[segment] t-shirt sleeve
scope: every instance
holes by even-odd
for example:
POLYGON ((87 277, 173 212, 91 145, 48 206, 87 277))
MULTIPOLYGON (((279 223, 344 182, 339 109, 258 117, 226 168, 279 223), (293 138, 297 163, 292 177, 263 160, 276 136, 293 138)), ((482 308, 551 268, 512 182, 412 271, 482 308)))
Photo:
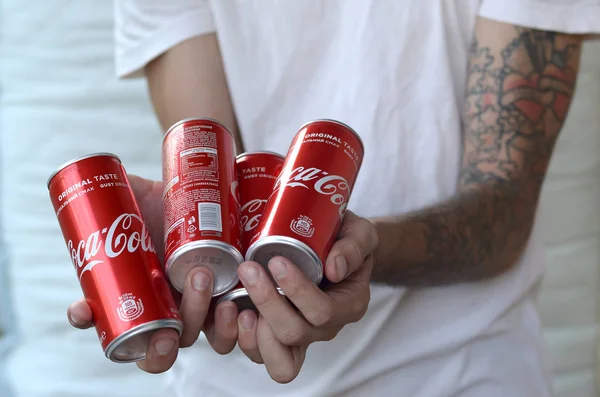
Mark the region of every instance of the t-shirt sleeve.
POLYGON ((144 75, 144 68, 146 64, 169 49, 187 39, 204 34, 214 32, 215 28, 208 0, 114 0, 115 24, 114 30, 115 46, 115 67, 117 76, 121 78, 138 77, 144 75))
POLYGON ((479 15, 486 18, 529 28, 573 34, 584 34, 595 35, 600 34, 600 0, 482 0, 479 15))

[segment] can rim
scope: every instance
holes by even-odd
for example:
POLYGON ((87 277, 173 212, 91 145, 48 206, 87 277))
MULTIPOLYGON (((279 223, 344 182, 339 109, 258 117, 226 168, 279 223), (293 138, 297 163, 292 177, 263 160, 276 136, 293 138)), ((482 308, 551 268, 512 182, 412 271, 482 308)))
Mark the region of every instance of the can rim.
POLYGON ((245 261, 252 261, 257 250, 263 246, 270 243, 283 244, 291 246, 303 251, 306 255, 312 259, 315 264, 317 269, 316 276, 312 281, 313 283, 318 284, 322 281, 324 274, 323 263, 313 249, 305 243, 295 238, 279 235, 273 235, 269 236, 266 236, 259 239, 249 246, 246 252, 245 261))
POLYGON ((273 155, 282 159, 285 159, 285 156, 279 153, 273 151, 263 150, 259 150, 257 151, 250 151, 244 152, 236 156, 236 160, 238 160, 243 157, 246 156, 260 154, 266 154, 273 155))
MULTIPOLYGON (((238 265, 243 262, 244 258, 240 251, 232 245, 218 240, 205 239, 205 240, 192 241, 182 245, 173 251, 165 263, 165 272, 170 283, 178 292, 183 293, 183 286, 174 285, 176 284, 171 281, 172 266, 175 261, 190 250, 201 248, 211 248, 220 250, 232 256, 232 258, 238 261, 238 265)), ((236 272, 236 276, 234 280, 227 284, 223 291, 216 293, 213 292, 212 297, 221 296, 229 291, 239 282, 239 278, 236 272)))
POLYGON ((71 165, 83 160, 90 158, 97 157, 111 157, 117 159, 121 163, 122 163, 121 159, 116 155, 112 153, 108 152, 95 152, 97 153, 92 153, 85 155, 77 157, 66 162, 61 165, 53 172, 52 172, 47 181, 47 188, 50 189, 50 184, 53 178, 60 172, 64 169, 71 165))
MULTIPOLYGON (((228 301, 234 301, 237 299, 245 297, 249 297, 246 287, 242 287, 242 288, 231 290, 223 295, 220 296, 216 302, 217 305, 223 302, 228 301)), ((280 287, 276 287, 277 291, 280 295, 285 297, 284 291, 280 287)))
POLYGON ((221 303, 225 301, 233 301, 239 298, 249 296, 249 295, 245 287, 241 287, 243 288, 231 290, 228 292, 218 297, 217 304, 221 303))
POLYGON ((175 128, 184 123, 192 121, 209 121, 213 122, 217 124, 227 131, 229 135, 233 138, 235 144, 235 137, 233 134, 223 123, 216 119, 208 117, 189 117, 178 121, 171 125, 164 134, 163 139, 163 144, 167 137, 175 128))
POLYGON ((297 130, 300 131, 309 125, 315 123, 322 122, 326 122, 339 125, 344 127, 352 132, 355 136, 359 142, 360 145, 364 156, 364 152, 365 150, 363 141, 359 134, 351 127, 345 123, 338 120, 325 118, 321 118, 323 119, 316 119, 305 123, 297 130))
POLYGON ((126 331, 111 341, 107 346, 105 350, 105 356, 110 360, 117 363, 129 363, 139 361, 144 359, 146 355, 140 358, 125 360, 120 360, 114 359, 112 355, 120 342, 139 335, 143 333, 159 329, 168 328, 175 329, 177 333, 181 336, 183 329, 183 321, 171 318, 161 319, 151 321, 141 324, 126 331))

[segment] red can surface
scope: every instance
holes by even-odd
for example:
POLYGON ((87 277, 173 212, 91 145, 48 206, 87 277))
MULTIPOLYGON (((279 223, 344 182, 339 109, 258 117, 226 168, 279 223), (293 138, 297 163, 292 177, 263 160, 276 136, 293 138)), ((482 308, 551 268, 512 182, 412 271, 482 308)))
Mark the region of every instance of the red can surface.
POLYGON ((238 281, 237 267, 243 261, 239 219, 239 196, 235 160, 235 142, 231 133, 220 123, 211 119, 186 119, 175 124, 167 131, 163 143, 163 178, 165 189, 163 194, 165 238, 165 262, 166 272, 173 286, 181 292, 188 274, 195 267, 206 267, 212 271, 214 279, 213 296, 221 295, 235 286, 238 281))
POLYGON ((323 277, 323 264, 337 236, 356 179, 362 163, 364 148, 360 137, 348 125, 332 120, 317 120, 304 125, 296 135, 287 154, 283 169, 274 186, 272 194, 268 200, 253 240, 246 253, 246 259, 255 261, 266 267, 270 259, 275 256, 283 256, 297 265, 314 283, 319 284, 323 277))
MULTIPOLYGON (((255 233, 266 203, 272 192, 274 184, 283 167, 284 156, 276 153, 265 151, 238 154, 236 160, 241 204, 240 221, 242 229, 242 243, 243 253, 247 248, 252 238, 255 233)), ((254 305, 242 283, 238 283, 234 288, 218 298, 216 304, 230 300, 235 302, 238 307, 238 312, 247 309, 255 309, 254 305)), ((279 288, 279 293, 284 294, 279 288)))
POLYGON ((163 328, 173 328, 181 335, 182 324, 163 271, 120 160, 114 155, 107 153, 98 153, 79 158, 65 164, 48 179, 49 194, 72 261, 76 271, 85 299, 91 308, 97 333, 106 356, 114 362, 126 363, 144 359, 151 332, 163 328))
POLYGON ((239 154, 236 159, 237 165, 241 207, 240 220, 242 231, 242 244, 243 252, 245 253, 253 236, 254 235, 267 201, 272 192, 274 184, 283 167, 285 157, 276 153, 265 151, 259 151, 257 152, 239 154))

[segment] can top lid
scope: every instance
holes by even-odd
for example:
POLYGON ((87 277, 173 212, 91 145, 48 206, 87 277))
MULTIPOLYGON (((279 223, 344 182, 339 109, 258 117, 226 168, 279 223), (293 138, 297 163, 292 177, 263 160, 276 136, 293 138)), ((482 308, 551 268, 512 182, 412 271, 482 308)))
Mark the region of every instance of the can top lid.
POLYGON ((116 155, 112 153, 106 152, 96 152, 98 153, 93 153, 85 155, 78 157, 66 162, 57 168, 49 177, 47 181, 47 187, 49 190, 49 186, 53 178, 61 171, 67 167, 82 160, 94 157, 112 157, 116 159, 121 163, 121 159, 116 155))
POLYGON ((260 151, 255 151, 245 152, 240 154, 236 156, 236 160, 238 160, 243 157, 245 156, 259 154, 267 154, 275 156, 280 158, 285 159, 285 156, 281 154, 272 151, 262 150, 258 150, 260 151))
POLYGON ((299 131, 303 129, 307 126, 314 123, 322 122, 326 122, 330 123, 337 124, 346 128, 352 132, 356 137, 358 140, 364 155, 364 144, 361 137, 360 136, 353 128, 346 124, 340 121, 332 119, 328 119, 324 118, 325 119, 317 119, 306 123, 299 128, 299 131))
POLYGON ((212 118, 206 117, 190 117, 178 121, 168 128, 163 137, 163 143, 168 135, 176 128, 180 125, 187 122, 196 121, 209 121, 215 123, 219 125, 226 131, 230 134, 232 138, 235 138, 233 134, 224 124, 217 120, 212 118))

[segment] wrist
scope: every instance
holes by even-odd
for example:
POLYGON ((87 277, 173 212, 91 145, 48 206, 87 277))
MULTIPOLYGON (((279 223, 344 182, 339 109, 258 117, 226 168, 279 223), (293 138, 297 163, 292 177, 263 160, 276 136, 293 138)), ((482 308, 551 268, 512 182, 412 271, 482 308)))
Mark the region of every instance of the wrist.
MULTIPOLYGON (((421 260, 426 247, 421 230, 423 226, 406 215, 391 217, 383 217, 370 219, 378 236, 379 242, 374 254, 374 260, 372 276, 372 281, 386 283, 390 283, 393 274, 397 275, 402 273, 402 269, 408 264, 421 260)), ((392 283, 397 284, 397 279, 392 283)))

